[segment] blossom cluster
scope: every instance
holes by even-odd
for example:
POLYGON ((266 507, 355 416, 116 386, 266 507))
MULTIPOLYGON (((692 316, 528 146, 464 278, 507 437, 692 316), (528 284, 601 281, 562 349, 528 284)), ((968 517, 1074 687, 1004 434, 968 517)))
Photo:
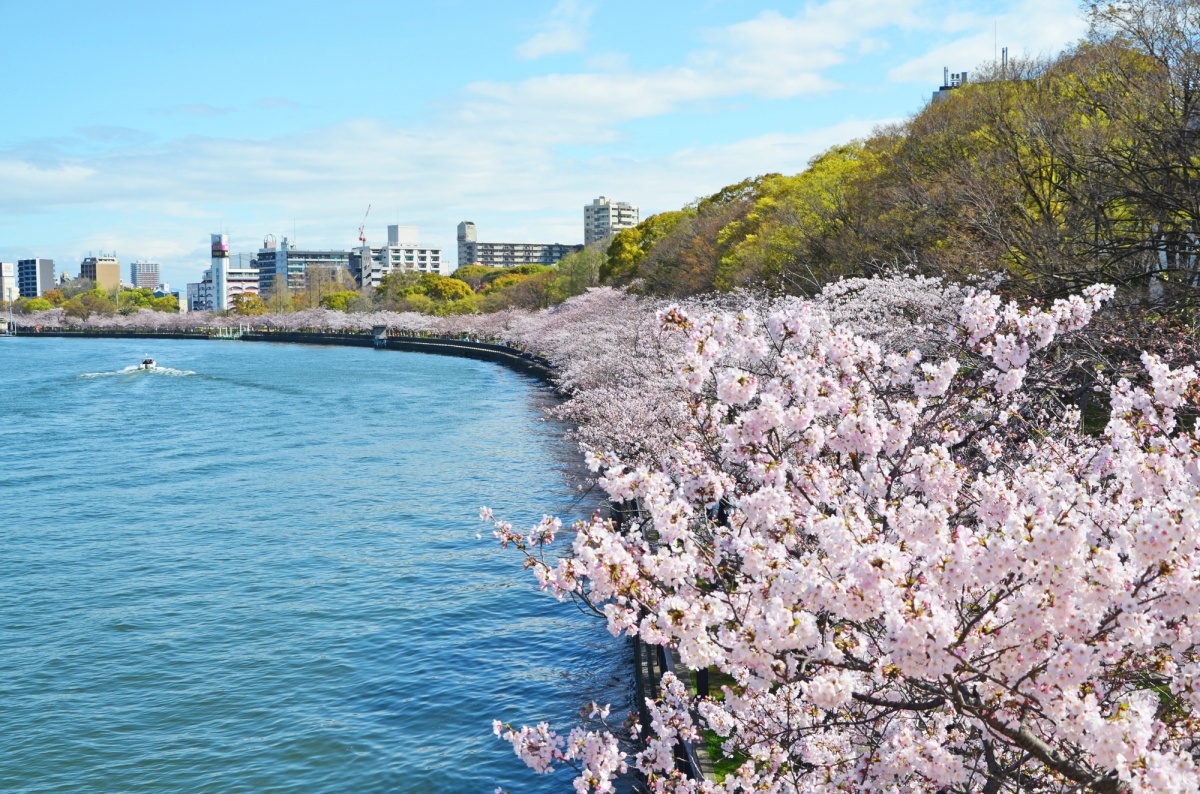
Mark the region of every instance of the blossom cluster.
MULTIPOLYGON (((1200 405, 1197 371, 1144 354, 1140 377, 1101 382, 1108 424, 1091 430, 1055 384, 1072 344, 1113 290, 1101 286, 1046 307, 1021 307, 990 294, 898 277, 891 283, 843 283, 813 301, 766 301, 740 310, 659 306, 653 356, 624 352, 638 372, 664 361, 669 382, 644 372, 632 383, 657 388, 647 396, 622 395, 619 382, 606 388, 621 411, 647 399, 671 404, 646 414, 648 445, 632 443, 629 418, 609 423, 609 413, 589 402, 581 408, 588 462, 611 501, 638 505, 634 519, 619 523, 598 516, 576 526, 571 553, 550 564, 538 551, 561 529, 549 518, 528 534, 498 523, 500 541, 518 543, 544 588, 585 598, 606 616, 610 630, 672 648, 686 667, 722 673, 721 693, 699 698, 668 673, 629 761, 654 791, 750 792, 1200 791, 1200 430, 1193 424, 1200 405), (720 782, 688 780, 676 770, 674 746, 705 734, 719 738, 726 757, 746 760, 720 782), (845 308, 868 291, 889 292, 888 306, 924 305, 920 313, 877 309, 895 328, 864 329, 845 308)), ((555 740, 538 728, 506 733, 522 757, 540 770, 566 756, 543 750, 555 740)), ((583 764, 575 787, 604 791, 614 767, 583 764)), ((591 740, 605 759, 617 751, 612 735, 592 731, 591 740)), ((578 383, 606 383, 582 366, 578 383)), ((609 363, 622 355, 610 350, 588 359, 609 363)))

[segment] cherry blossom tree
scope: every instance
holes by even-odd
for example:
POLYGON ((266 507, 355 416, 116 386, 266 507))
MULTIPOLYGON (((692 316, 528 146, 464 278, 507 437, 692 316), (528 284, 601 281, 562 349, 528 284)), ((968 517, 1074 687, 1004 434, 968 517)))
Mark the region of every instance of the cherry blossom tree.
POLYGON ((692 669, 715 669, 726 682, 718 696, 700 698, 667 673, 636 752, 625 758, 612 731, 578 729, 562 738, 546 725, 496 730, 537 771, 565 762, 578 768, 577 791, 611 791, 614 776, 636 768, 651 791, 759 792, 1198 791, 1200 664, 1197 619, 1200 602, 1200 431, 1194 426, 1200 394, 1193 366, 1173 369, 1153 354, 1142 355, 1140 377, 1108 380, 1093 366, 1091 386, 1107 396, 1107 425, 1090 433, 1062 387, 1084 328, 1111 290, 1101 286, 1048 307, 1019 308, 995 295, 900 279, 837 286, 814 302, 784 301, 741 312, 667 308, 660 325, 682 343, 672 369, 681 421, 650 455, 629 442, 629 424, 599 410, 578 414, 590 421, 588 461, 610 499, 640 506, 633 520, 621 526, 598 516, 576 526, 571 554, 549 562, 546 550, 562 527, 551 517, 526 533, 498 520, 500 543, 520 549, 545 589, 579 598, 606 616, 610 630, 669 647, 692 669), (719 737, 725 756, 745 761, 721 782, 686 780, 675 768, 674 746, 682 738, 698 742, 702 732, 719 737), (609 431, 619 452, 602 444, 609 431))
MULTIPOLYGON (((254 327, 277 331, 364 332, 381 324, 400 334, 476 339, 512 345, 550 358, 566 401, 554 411, 570 422, 606 495, 637 510, 620 526, 599 516, 576 527, 570 555, 551 560, 547 550, 562 527, 553 517, 526 533, 498 521, 499 540, 522 551, 544 588, 594 607, 612 629, 670 648, 684 665, 721 674, 721 693, 701 698, 668 673, 628 756, 607 724, 608 709, 592 704, 590 725, 561 736, 547 726, 495 728, 535 770, 563 763, 577 768, 576 790, 611 791, 617 778, 636 769, 651 791, 1166 792, 1200 790, 1200 665, 1194 616, 1200 604, 1200 439, 1194 338, 1135 337, 1110 320, 1089 331, 1092 315, 1112 291, 1100 287, 1050 306, 1019 307, 987 292, 896 274, 834 283, 810 302, 738 293, 669 306, 605 287, 543 312, 443 317, 387 312, 348 314, 322 309, 253 318, 254 327), (674 745, 716 736, 726 756, 742 763, 721 782, 687 780, 675 768, 674 745), (1101 422, 1084 423, 1083 408, 1103 414, 1101 422)), ((22 325, 151 331, 222 328, 247 320, 217 315, 145 312, 77 321, 56 310, 23 317, 22 325)))

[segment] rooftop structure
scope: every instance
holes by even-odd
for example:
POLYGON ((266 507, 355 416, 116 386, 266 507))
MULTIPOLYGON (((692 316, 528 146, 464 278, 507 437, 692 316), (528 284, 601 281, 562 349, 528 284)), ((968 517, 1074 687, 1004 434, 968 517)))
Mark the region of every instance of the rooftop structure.
POLYGON ((640 222, 640 209, 625 202, 615 202, 601 195, 590 204, 584 206, 584 235, 585 245, 603 241, 620 230, 634 227, 640 222))
MULTIPOLYGON (((968 82, 968 72, 964 71, 959 73, 950 73, 948 67, 944 67, 943 85, 936 91, 932 93, 932 101, 937 102, 946 99, 952 91, 964 85, 968 82)), ((1006 49, 1006 59, 1007 57, 1007 47, 1006 49)))
POLYGON ((470 221, 463 221, 458 226, 458 266, 477 264, 492 267, 511 267, 524 264, 553 265, 569 254, 582 250, 583 245, 568 245, 557 243, 500 243, 478 242, 475 224, 470 221))
POLYGON ((97 286, 106 290, 117 289, 121 286, 119 261, 115 255, 100 255, 83 258, 80 268, 80 277, 91 280, 97 286))

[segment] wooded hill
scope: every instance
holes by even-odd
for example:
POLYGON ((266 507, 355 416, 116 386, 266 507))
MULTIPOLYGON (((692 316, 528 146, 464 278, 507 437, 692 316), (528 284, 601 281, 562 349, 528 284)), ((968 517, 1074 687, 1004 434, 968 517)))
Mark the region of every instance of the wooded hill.
POLYGON ((1200 4, 1197 0, 1140 0, 1128 3, 1087 5, 1091 28, 1088 38, 1054 58, 975 70, 976 80, 931 103, 902 124, 878 129, 870 138, 837 146, 813 159, 805 172, 792 176, 769 174, 737 183, 677 211, 657 214, 611 240, 599 279, 651 294, 691 294, 742 287, 763 287, 782 293, 808 294, 838 276, 867 275, 894 264, 956 279, 991 278, 1009 293, 1043 298, 1068 294, 1098 281, 1118 284, 1125 300, 1162 309, 1192 305, 1200 283, 1200 4))

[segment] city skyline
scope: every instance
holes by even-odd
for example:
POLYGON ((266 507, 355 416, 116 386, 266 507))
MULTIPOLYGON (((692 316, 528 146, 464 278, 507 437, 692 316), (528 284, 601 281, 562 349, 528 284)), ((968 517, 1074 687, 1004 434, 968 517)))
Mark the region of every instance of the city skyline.
POLYGON ((453 250, 457 222, 471 218, 493 238, 582 242, 581 207, 600 194, 641 206, 643 219, 760 172, 799 172, 813 154, 919 109, 940 82, 943 67, 970 71, 1004 45, 1016 56, 1054 53, 1084 33, 1074 2, 963 3, 948 15, 932 3, 688 4, 562 1, 503 8, 449 1, 430 8, 368 2, 347 11, 317 4, 213 3, 200 10, 131 3, 115 14, 80 4, 63 20, 58 8, 0 2, 0 21, 23 34, 0 49, 8 116, 0 137, 0 261, 42 257, 73 264, 97 249, 161 263, 163 281, 193 282, 207 265, 208 233, 227 231, 234 252, 255 252, 266 234, 289 237, 305 248, 351 248, 369 203, 368 240, 382 243, 387 224, 419 224, 433 246, 453 250), (364 30, 403 31, 403 44, 301 59, 330 41, 352 40, 364 30), (297 57, 263 58, 260 45, 269 41, 297 57), (93 57, 97 41, 105 42, 104 59, 93 57))

